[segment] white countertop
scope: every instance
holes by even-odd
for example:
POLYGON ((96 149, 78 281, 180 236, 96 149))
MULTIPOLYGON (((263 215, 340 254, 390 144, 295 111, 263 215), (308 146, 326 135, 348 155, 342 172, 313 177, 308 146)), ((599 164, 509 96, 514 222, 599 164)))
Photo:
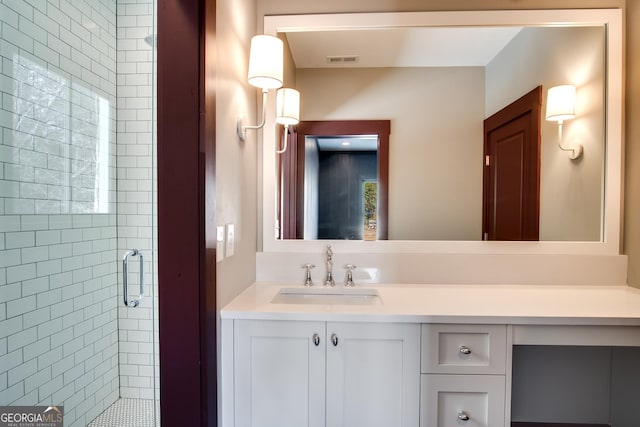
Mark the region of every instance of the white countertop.
POLYGON ((270 302, 282 287, 291 288, 297 285, 278 283, 255 283, 221 310, 221 319, 304 320, 329 321, 370 321, 436 323, 486 323, 524 325, 593 325, 640 326, 640 289, 624 286, 565 286, 543 285, 445 285, 421 284, 411 285, 385 284, 361 286, 359 288, 375 288, 380 296, 380 305, 277 304, 270 302))

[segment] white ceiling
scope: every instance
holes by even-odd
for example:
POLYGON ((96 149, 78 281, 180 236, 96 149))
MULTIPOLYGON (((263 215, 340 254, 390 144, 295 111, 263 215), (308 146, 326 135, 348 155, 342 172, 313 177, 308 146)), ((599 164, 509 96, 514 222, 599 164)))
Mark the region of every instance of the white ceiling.
POLYGON ((377 135, 370 136, 364 135, 363 136, 331 137, 310 137, 314 138, 317 144, 319 151, 377 151, 378 141, 377 135))
POLYGON ((297 68, 353 67, 431 67, 454 66, 486 66, 520 31, 522 27, 459 27, 457 28, 407 28, 337 31, 292 32, 287 34, 294 61, 297 68), (358 62, 353 64, 329 64, 326 58, 331 56, 358 56, 358 62))

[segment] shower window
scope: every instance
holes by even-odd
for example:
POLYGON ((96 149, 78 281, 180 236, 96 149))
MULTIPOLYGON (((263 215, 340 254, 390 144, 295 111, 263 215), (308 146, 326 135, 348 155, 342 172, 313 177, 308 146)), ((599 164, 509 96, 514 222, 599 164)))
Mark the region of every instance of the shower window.
POLYGON ((5 174, 5 209, 8 214, 108 213, 113 191, 109 190, 114 168, 110 159, 114 154, 112 101, 79 83, 72 82, 69 76, 64 76, 19 54, 13 54, 13 91, 5 94, 10 110, 4 110, 2 115, 8 118, 3 138, 4 152, 2 158, 5 174))

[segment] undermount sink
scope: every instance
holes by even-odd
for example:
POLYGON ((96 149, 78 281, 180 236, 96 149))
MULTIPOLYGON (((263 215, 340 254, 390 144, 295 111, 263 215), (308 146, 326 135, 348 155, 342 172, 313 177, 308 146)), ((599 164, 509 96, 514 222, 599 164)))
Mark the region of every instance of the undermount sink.
POLYGON ((338 305, 376 305, 381 303, 379 294, 376 289, 366 288, 299 287, 297 288, 282 288, 274 297, 271 302, 278 304, 307 304, 338 305))

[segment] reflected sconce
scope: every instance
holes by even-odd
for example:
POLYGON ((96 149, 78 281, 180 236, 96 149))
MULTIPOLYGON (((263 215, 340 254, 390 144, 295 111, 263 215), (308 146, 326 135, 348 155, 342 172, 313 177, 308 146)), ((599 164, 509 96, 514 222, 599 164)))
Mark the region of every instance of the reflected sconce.
POLYGON ((237 132, 240 140, 244 141, 246 137, 246 133, 248 129, 261 129, 265 123, 265 114, 268 90, 282 87, 283 83, 283 64, 284 46, 282 40, 276 37, 267 35, 256 35, 251 40, 250 54, 248 72, 248 83, 253 86, 262 89, 263 102, 262 111, 262 118, 260 124, 256 125, 244 125, 242 117, 238 118, 237 125, 237 132))
POLYGON ((300 97, 299 91, 291 88, 282 88, 277 91, 276 98, 276 123, 284 125, 282 149, 277 149, 276 153, 281 154, 285 152, 287 148, 288 127, 299 123, 300 97))
POLYGON ((569 157, 573 160, 579 158, 583 152, 583 148, 582 144, 577 144, 571 147, 564 146, 562 128, 564 121, 575 117, 576 93, 576 87, 572 85, 562 85, 549 88, 547 94, 546 120, 550 121, 554 121, 558 123, 558 142, 560 149, 569 153, 569 157))

